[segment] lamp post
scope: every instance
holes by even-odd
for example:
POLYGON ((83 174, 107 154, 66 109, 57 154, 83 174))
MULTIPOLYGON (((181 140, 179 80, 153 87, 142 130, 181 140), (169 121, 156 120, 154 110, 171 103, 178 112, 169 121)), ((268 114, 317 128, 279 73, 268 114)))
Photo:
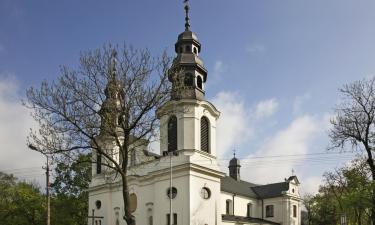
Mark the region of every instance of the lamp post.
POLYGON ((175 151, 169 151, 162 154, 167 155, 170 157, 170 184, 169 191, 170 205, 170 209, 169 222, 171 223, 167 225, 172 225, 173 213, 172 201, 173 197, 173 181, 172 183, 173 175, 173 170, 172 157, 174 156, 178 156, 178 153, 175 151))
POLYGON ((43 153, 36 147, 31 144, 29 144, 28 147, 32 150, 34 150, 42 153, 46 158, 46 167, 41 167, 44 169, 46 169, 46 186, 47 204, 47 213, 46 224, 49 225, 50 225, 50 198, 49 187, 50 189, 49 180, 49 159, 47 154, 43 153))

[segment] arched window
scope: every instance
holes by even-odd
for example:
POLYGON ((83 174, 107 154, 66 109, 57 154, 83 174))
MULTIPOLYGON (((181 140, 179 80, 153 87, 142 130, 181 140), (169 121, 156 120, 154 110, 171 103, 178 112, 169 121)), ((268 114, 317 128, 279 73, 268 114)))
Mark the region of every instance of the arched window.
POLYGON ((233 215, 233 211, 232 200, 228 199, 226 201, 226 214, 229 215, 233 215))
POLYGON ((206 116, 205 118, 204 115, 201 119, 201 124, 200 122, 201 130, 201 151, 209 152, 209 121, 206 116))
POLYGON ((177 150, 177 120, 176 116, 171 116, 168 122, 168 152, 177 150))
POLYGON ((293 217, 297 217, 297 206, 295 205, 293 205, 293 217))
POLYGON ((102 154, 98 153, 96 155, 96 170, 97 174, 100 174, 101 172, 101 163, 102 165, 101 159, 101 155, 102 154))
POLYGON ((266 217, 274 217, 274 205, 267 205, 266 208, 266 217))
POLYGON ((194 47, 193 50, 194 53, 197 54, 197 48, 194 47))
POLYGON ((201 76, 197 76, 197 84, 198 88, 203 89, 202 83, 203 83, 201 76))
POLYGON ((191 50, 190 46, 187 45, 185 48, 187 53, 190 52, 191 52, 191 50))
POLYGON ((249 203, 247 205, 247 217, 251 217, 252 215, 252 205, 253 204, 249 203))
POLYGON ((134 149, 131 150, 130 160, 130 164, 131 166, 135 166, 136 164, 136 150, 134 149))
POLYGON ((189 73, 186 73, 185 76, 184 81, 184 85, 188 87, 192 87, 194 84, 194 79, 193 74, 189 73))

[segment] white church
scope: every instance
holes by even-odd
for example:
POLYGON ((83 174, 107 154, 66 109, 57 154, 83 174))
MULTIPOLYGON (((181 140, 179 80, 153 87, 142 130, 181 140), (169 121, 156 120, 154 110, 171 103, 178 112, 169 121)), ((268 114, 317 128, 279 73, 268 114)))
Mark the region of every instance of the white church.
MULTIPOLYGON (((196 35, 190 30, 189 15, 189 6, 186 5, 185 31, 180 34, 175 45, 176 56, 169 74, 169 79, 172 83, 171 99, 156 112, 160 121, 160 155, 155 154, 147 151, 147 144, 134 149, 130 157, 128 178, 130 193, 131 208, 137 225, 233 225, 241 224, 266 225, 276 224, 291 225, 301 225, 301 202, 298 177, 280 178, 283 182, 261 185, 242 180, 240 176, 240 161, 235 156, 228 162, 229 176, 219 168, 216 149, 216 125, 220 115, 219 109, 205 99, 205 84, 207 80, 207 72, 199 55, 201 51, 201 45, 196 35), (182 80, 182 88, 177 84, 174 80, 182 80), (183 75, 172 71, 183 71, 183 75), (175 79, 177 75, 182 79, 175 79)), ((95 215, 93 219, 89 217, 88 224, 103 225, 125 225, 121 182, 117 179, 113 179, 113 173, 98 162, 92 164, 92 178, 89 188, 89 216, 95 215)))

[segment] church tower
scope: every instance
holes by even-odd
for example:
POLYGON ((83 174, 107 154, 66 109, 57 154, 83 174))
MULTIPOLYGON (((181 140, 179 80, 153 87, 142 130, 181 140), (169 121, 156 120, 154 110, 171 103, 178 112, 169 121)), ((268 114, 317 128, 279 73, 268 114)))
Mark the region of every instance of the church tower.
POLYGON ((171 100, 164 105, 157 113, 161 123, 160 131, 161 135, 161 147, 160 145, 161 154, 165 151, 188 151, 205 155, 206 157, 216 158, 216 122, 219 117, 220 113, 211 103, 205 100, 205 84, 207 80, 207 71, 200 56, 201 49, 201 45, 195 33, 191 31, 189 13, 190 8, 186 0, 185 9, 185 30, 179 35, 175 44, 175 48, 176 56, 168 73, 168 78, 172 85, 171 100))
MULTIPOLYGON (((160 120, 160 155, 164 155, 160 160, 163 165, 174 165, 165 170, 167 176, 173 169, 173 186, 178 194, 173 203, 173 212, 177 219, 177 224, 221 224, 220 201, 220 179, 226 175, 221 172, 217 161, 216 144, 216 124, 220 114, 213 104, 205 99, 205 84, 208 79, 208 75, 200 55, 202 47, 196 34, 191 31, 189 13, 190 8, 187 1, 185 1, 185 30, 179 34, 174 47, 176 55, 168 74, 168 78, 172 85, 170 100, 157 111, 157 115, 160 120), (166 156, 166 152, 175 152, 166 156)), ((162 185, 170 185, 168 182, 162 185)))
POLYGON ((185 15, 185 31, 180 34, 177 41, 175 45, 175 51, 177 55, 174 60, 171 68, 169 72, 169 81, 172 82, 172 99, 176 100, 183 99, 193 99, 204 100, 204 85, 207 79, 207 70, 204 68, 203 61, 200 59, 199 54, 201 50, 201 45, 195 33, 190 30, 189 11, 189 5, 186 3, 185 8, 186 17, 185 15))

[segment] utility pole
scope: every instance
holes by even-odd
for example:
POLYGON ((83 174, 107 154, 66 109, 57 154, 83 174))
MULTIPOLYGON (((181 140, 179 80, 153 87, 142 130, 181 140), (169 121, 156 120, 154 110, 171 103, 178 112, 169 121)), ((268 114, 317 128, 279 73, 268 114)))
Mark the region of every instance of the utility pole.
POLYGON ((37 151, 41 153, 45 156, 46 156, 46 167, 41 167, 44 169, 46 169, 46 189, 47 207, 47 211, 46 224, 49 225, 50 225, 50 188, 49 175, 50 177, 49 171, 50 173, 49 166, 49 160, 48 155, 39 150, 39 149, 31 144, 29 144, 28 147, 32 150, 33 150, 37 151))
POLYGON ((167 225, 171 225, 175 223, 172 222, 173 216, 173 209, 172 205, 173 195, 173 184, 172 180, 173 176, 173 171, 172 158, 173 156, 177 156, 179 154, 175 151, 172 151, 168 152, 168 154, 170 157, 170 186, 169 190, 170 206, 170 224, 167 225))
POLYGON ((170 194, 169 192, 170 202, 170 224, 167 225, 172 225, 172 220, 173 216, 172 211, 172 201, 173 191, 172 186, 173 188, 172 181, 172 160, 173 152, 169 152, 170 158, 170 188, 169 190, 170 194))
POLYGON ((47 203, 47 225, 50 225, 50 185, 49 176, 50 178, 49 170, 50 172, 49 167, 49 159, 47 155, 45 155, 47 160, 46 163, 46 167, 43 167, 43 169, 46 169, 46 187, 47 203))

